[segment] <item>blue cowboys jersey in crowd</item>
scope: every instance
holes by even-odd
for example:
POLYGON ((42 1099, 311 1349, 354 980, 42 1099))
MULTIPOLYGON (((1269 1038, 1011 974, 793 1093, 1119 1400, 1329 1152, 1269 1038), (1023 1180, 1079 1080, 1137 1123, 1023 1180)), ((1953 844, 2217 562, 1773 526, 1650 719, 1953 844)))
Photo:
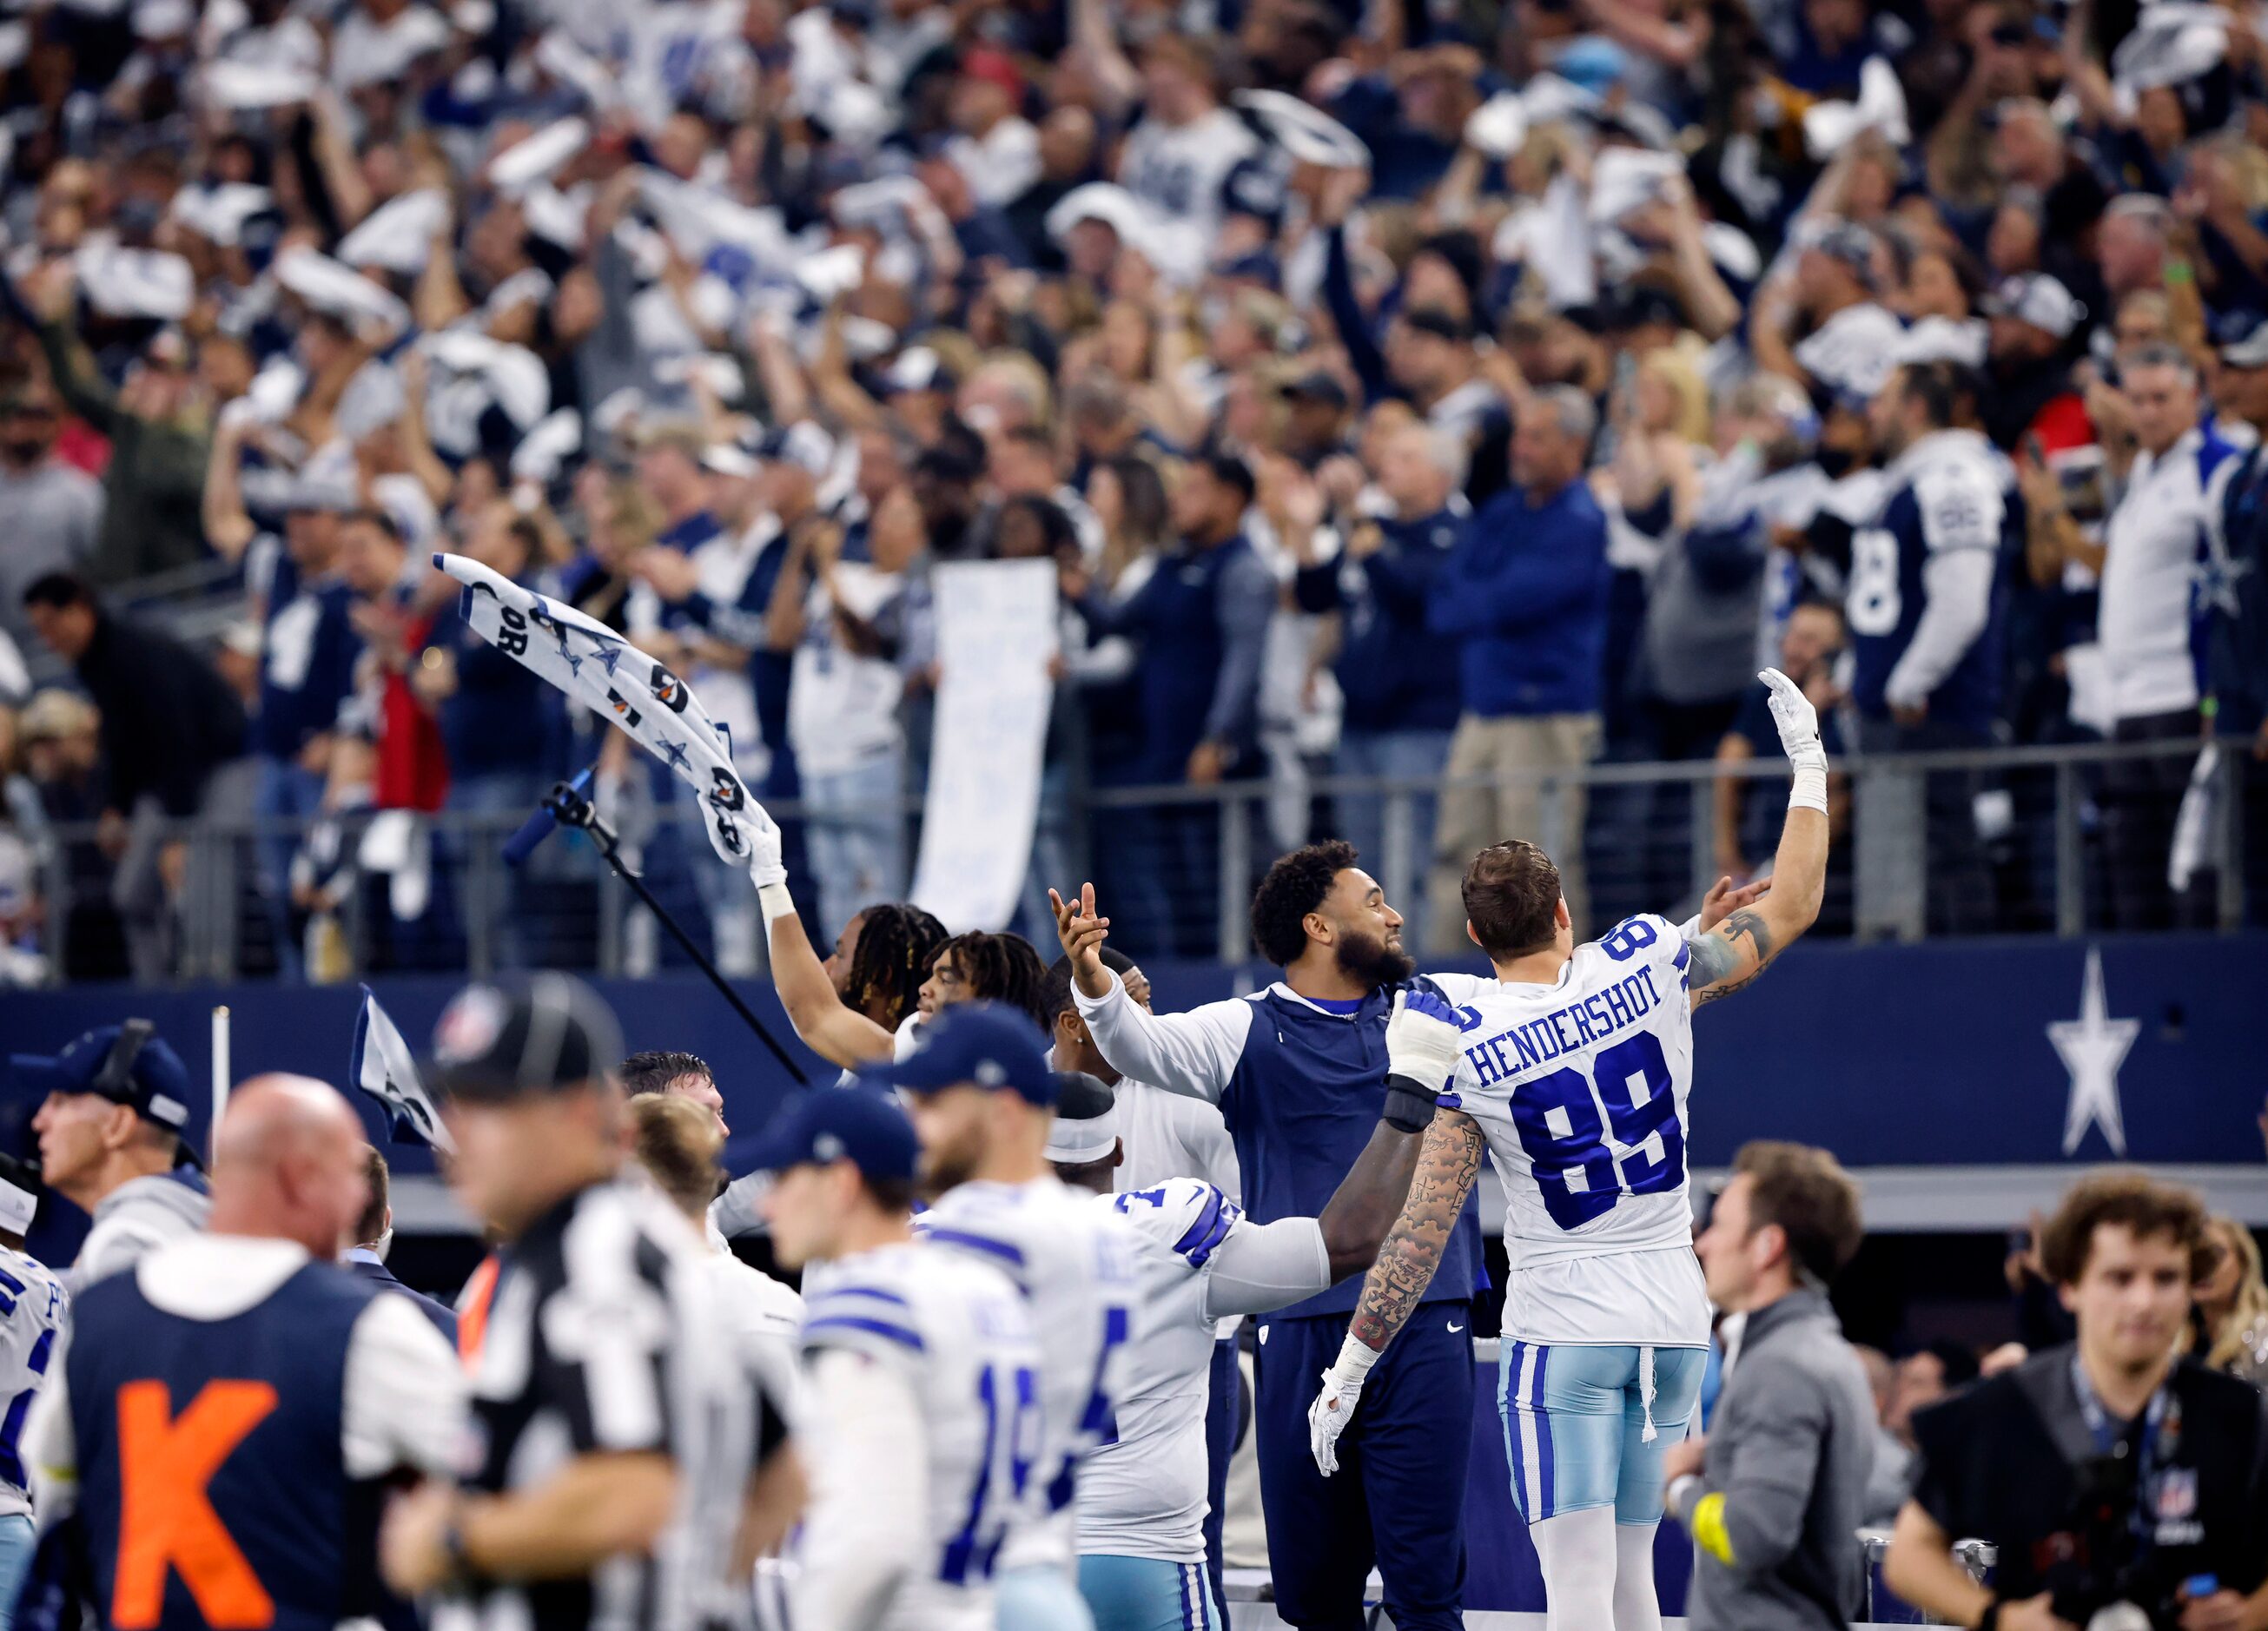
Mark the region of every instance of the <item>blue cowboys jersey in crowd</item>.
POLYGON ((1929 719, 1982 736, 1988 731, 1999 699, 2006 593, 2001 562, 2014 549, 2021 518, 2012 497, 2010 467, 1980 435, 1965 430, 1943 430, 1918 438, 1887 468, 1883 504, 1870 523, 1854 533, 1846 614, 1856 660, 1855 699, 1863 716, 1883 718, 1896 702, 1926 700, 1929 719), (1957 649, 1937 657, 1915 646, 1933 602, 1946 601, 1948 613, 1974 619, 1970 593, 1949 587, 1948 572, 1967 552, 1979 552, 1990 564, 1984 620, 1957 649))

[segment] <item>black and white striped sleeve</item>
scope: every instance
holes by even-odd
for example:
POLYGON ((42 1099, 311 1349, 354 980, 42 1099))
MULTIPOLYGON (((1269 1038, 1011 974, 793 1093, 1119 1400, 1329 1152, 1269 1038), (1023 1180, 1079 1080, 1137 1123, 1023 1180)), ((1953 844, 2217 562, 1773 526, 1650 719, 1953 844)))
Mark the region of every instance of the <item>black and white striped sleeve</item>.
POLYGON ((575 1452, 668 1451, 673 1441, 673 1426, 685 1406, 672 1396, 677 1386, 668 1358, 677 1322, 671 1301, 668 1254, 641 1230, 634 1216, 610 1198, 582 1208, 561 1237, 558 1275, 535 1310, 536 1335, 544 1369, 543 1389, 565 1423, 575 1452))

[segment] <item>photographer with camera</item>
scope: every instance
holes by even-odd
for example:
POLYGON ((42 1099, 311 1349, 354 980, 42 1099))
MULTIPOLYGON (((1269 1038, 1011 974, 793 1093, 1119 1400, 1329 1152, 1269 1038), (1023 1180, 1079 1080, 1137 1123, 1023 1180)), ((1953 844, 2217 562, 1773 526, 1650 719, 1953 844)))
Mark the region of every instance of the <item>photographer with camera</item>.
POLYGON ((2040 1238, 2042 1262, 2077 1324, 2076 1343, 2047 1349, 1915 1416, 1918 1473, 1914 1495, 1901 1511, 1883 1569, 1887 1584, 1905 1601, 1956 1626, 2010 1631, 2268 1631, 2268 1402, 2250 1385, 2177 1355, 2196 1275, 2213 1257, 2205 1210, 2196 1194, 2128 1170, 2095 1174, 2075 1185, 2040 1238), (1999 1548, 1992 1585, 1976 1583, 1950 1554, 1955 1539, 1974 1537, 1999 1548))

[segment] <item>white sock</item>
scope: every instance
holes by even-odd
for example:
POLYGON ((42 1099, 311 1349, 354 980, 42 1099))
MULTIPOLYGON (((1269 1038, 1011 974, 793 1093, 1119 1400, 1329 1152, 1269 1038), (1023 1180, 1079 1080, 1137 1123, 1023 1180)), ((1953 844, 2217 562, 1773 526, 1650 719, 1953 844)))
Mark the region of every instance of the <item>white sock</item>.
POLYGON ((1661 1631, 1662 1626, 1653 1573, 1653 1552, 1657 1524, 1617 1524, 1615 1530, 1616 1566, 1612 1622, 1615 1631, 1661 1631))
POLYGON ((1616 1623, 1613 1611, 1616 1561, 1616 1531, 1612 1506, 1601 1506, 1557 1515, 1530 1526, 1529 1535, 1539 1556, 1547 1591, 1547 1631, 1597 1631, 1616 1623))

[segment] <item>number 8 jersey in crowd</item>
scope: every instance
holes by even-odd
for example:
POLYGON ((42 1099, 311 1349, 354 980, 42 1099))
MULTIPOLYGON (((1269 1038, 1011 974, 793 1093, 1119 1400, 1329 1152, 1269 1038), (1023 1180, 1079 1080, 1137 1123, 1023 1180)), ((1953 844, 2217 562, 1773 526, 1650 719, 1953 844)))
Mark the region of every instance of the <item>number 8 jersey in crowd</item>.
POLYGON ((1456 1106, 1479 1123, 1508 1196, 1505 1237, 1511 1268, 1503 1320, 1505 1338, 1535 1344, 1628 1344, 1642 1348, 1706 1347, 1710 1310, 1693 1248, 1685 1134, 1692 1059, 1688 950, 1676 927, 1659 916, 1630 917, 1599 940, 1579 946, 1553 984, 1518 984, 1453 974, 1434 977, 1458 1008, 1464 1048, 1452 1084, 1456 1106))
POLYGON ((1023 1183, 967 1182, 951 1190, 914 1221, 917 1237, 931 1246, 964 1254, 1001 1271, 1023 1291, 1042 1360, 1041 1387, 1044 1434, 1025 1503, 1029 1520, 1012 1532, 999 1565, 1002 1570, 1075 1566, 1075 1497, 1079 1464, 1092 1450, 1116 1436, 1116 1412, 1131 1330, 1134 1298, 1133 1241, 1121 1218, 1090 1206, 1089 1198, 1050 1175, 1023 1183))

